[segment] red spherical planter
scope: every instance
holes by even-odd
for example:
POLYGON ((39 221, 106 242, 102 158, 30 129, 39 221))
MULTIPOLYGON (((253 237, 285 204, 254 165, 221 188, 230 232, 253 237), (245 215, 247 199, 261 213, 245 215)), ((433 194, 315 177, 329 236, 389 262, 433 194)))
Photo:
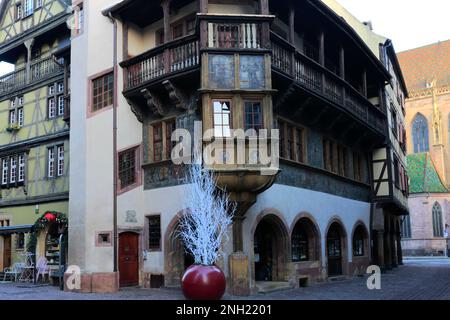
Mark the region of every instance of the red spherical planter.
POLYGON ((51 222, 54 222, 56 220, 56 216, 54 214, 50 213, 46 213, 44 216, 45 219, 51 222))
POLYGON ((193 265, 187 269, 182 278, 182 288, 184 296, 188 299, 193 300, 217 300, 221 299, 225 291, 226 285, 225 275, 218 267, 214 266, 193 265))

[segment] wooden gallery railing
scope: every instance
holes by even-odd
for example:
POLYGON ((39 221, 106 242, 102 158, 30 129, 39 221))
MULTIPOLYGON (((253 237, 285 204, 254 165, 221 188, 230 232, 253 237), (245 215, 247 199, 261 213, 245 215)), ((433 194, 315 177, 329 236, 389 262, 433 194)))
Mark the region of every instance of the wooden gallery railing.
POLYGON ((123 62, 121 66, 125 68, 126 75, 125 90, 136 88, 145 83, 156 79, 162 76, 172 73, 186 70, 199 65, 199 42, 197 36, 188 36, 160 46, 123 62))
POLYGON ((62 68, 54 61, 52 57, 41 59, 30 62, 29 67, 29 72, 27 67, 21 68, 15 71, 0 77, 0 95, 5 95, 13 92, 33 83, 49 78, 63 72, 63 68, 62 68))
POLYGON ((299 52, 290 44, 283 39, 273 33, 271 36, 272 54, 272 66, 280 72, 292 78, 300 85, 331 101, 336 104, 345 109, 380 133, 384 133, 384 122, 382 112, 367 99, 344 80, 315 61, 307 56, 299 52))

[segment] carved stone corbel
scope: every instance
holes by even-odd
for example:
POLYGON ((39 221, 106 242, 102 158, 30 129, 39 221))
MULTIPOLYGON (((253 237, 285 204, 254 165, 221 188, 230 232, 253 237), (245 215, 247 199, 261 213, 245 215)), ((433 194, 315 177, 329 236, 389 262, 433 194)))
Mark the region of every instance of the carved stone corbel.
POLYGON ((131 109, 131 110, 138 120, 139 122, 143 123, 144 121, 145 116, 143 111, 142 108, 133 101, 131 99, 127 98, 127 103, 130 105, 131 109))
POLYGON ((164 116, 165 114, 162 101, 161 100, 159 96, 153 92, 152 92, 147 89, 142 89, 141 92, 146 100, 148 106, 155 115, 164 116))
POLYGON ((162 84, 163 84, 167 91, 168 92, 170 101, 175 104, 177 108, 188 110, 188 108, 187 103, 189 99, 187 95, 183 93, 181 89, 178 88, 175 84, 168 80, 164 80, 162 84))

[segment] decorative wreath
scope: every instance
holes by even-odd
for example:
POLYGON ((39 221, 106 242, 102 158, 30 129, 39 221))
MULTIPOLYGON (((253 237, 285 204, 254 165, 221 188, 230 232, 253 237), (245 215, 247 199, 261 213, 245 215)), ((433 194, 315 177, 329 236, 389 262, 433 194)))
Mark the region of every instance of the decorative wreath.
POLYGON ((56 223, 60 227, 64 227, 66 230, 68 225, 68 220, 67 216, 63 213, 54 211, 46 211, 41 217, 37 219, 32 228, 32 231, 27 247, 28 252, 35 252, 36 248, 38 234, 43 230, 51 223, 56 223))

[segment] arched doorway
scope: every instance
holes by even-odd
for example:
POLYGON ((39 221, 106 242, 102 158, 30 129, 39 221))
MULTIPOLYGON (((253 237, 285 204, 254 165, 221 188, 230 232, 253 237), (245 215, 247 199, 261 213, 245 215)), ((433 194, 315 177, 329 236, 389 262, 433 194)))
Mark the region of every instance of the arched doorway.
POLYGON ((254 248, 255 270, 255 281, 286 281, 285 277, 288 248, 288 238, 286 229, 280 219, 274 215, 270 215, 263 218, 258 224, 254 233, 254 248))
POLYGON ((300 219, 296 224, 292 232, 291 240, 291 244, 292 262, 316 261, 320 260, 320 236, 318 231, 315 225, 310 219, 305 217, 300 219))
POLYGON ((195 263, 194 259, 192 255, 188 253, 182 241, 178 235, 178 227, 179 229, 178 219, 172 223, 172 227, 169 228, 167 232, 165 241, 166 241, 165 249, 166 251, 165 268, 166 270, 165 285, 169 287, 177 287, 181 285, 181 280, 185 270, 195 263))
POLYGON ((139 235, 135 233, 131 232, 124 232, 119 235, 119 263, 120 285, 122 287, 137 286, 139 283, 139 235))
POLYGON ((326 241, 327 243, 327 249, 328 271, 328 276, 330 277, 339 276, 343 274, 343 261, 345 257, 344 251, 345 249, 345 232, 342 227, 337 221, 331 224, 328 230, 326 241))

